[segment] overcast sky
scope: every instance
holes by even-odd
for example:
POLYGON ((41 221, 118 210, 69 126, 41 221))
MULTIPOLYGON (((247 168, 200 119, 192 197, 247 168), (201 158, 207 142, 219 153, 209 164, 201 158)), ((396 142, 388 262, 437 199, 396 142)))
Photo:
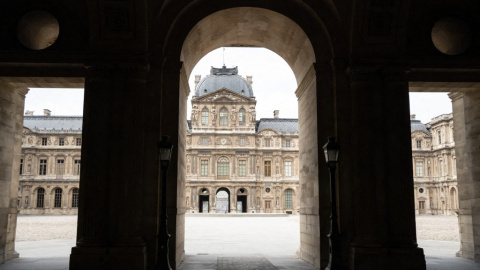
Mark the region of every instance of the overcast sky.
MULTIPOLYGON (((188 118, 190 118, 191 98, 194 91, 194 76, 201 74, 202 78, 210 73, 211 66, 220 67, 224 64, 228 67, 238 66, 239 75, 244 76, 249 75, 253 76, 253 89, 257 102, 257 119, 273 117, 273 110, 280 110, 280 118, 298 118, 298 106, 297 99, 294 93, 297 85, 296 80, 291 69, 282 58, 268 49, 260 48, 235 48, 227 47, 224 52, 222 48, 214 50, 201 59, 192 71, 189 81, 191 92, 188 102, 188 118)), ((43 115, 43 109, 50 109, 53 115, 82 115, 83 109, 83 89, 41 89, 31 88, 26 97, 25 110, 34 111, 34 115, 43 115)), ((416 118, 424 123, 441 114, 451 113, 452 109, 451 102, 446 93, 410 93, 410 114, 416 114, 416 118)))

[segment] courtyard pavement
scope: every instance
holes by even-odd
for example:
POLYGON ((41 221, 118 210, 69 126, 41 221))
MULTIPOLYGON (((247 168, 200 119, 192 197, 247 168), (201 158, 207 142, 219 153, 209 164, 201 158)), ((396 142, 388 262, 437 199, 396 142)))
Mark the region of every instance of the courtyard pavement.
MULTIPOLYGON (((201 269, 206 270, 225 270, 262 269, 269 270, 284 269, 299 270, 314 269, 295 255, 299 245, 299 216, 283 216, 267 217, 263 215, 257 215, 249 217, 228 215, 209 216, 193 215, 187 215, 186 220, 185 250, 186 258, 178 269, 183 270, 201 269)), ((71 223, 77 217, 19 216, 19 226, 23 226, 26 222, 36 229, 18 228, 22 235, 18 235, 16 239, 25 239, 16 243, 16 249, 20 254, 20 258, 8 261, 5 265, 0 265, 0 270, 27 270, 31 269, 46 270, 59 270, 68 269, 68 261, 71 249, 75 244, 74 238, 64 239, 44 240, 46 234, 55 234, 52 238, 65 236, 72 232, 65 232, 72 229, 71 223), (42 232, 41 224, 48 224, 47 220, 63 221, 65 226, 60 226, 55 229, 42 232), (39 241, 31 241, 37 237, 39 241)), ((419 240, 419 245, 425 250, 427 265, 427 270, 444 270, 448 269, 479 270, 480 265, 470 260, 454 257, 459 247, 459 241, 443 241, 419 240)), ((449 223, 455 224, 453 216, 451 220, 443 218, 444 227, 448 229, 449 223)), ((431 223, 438 224, 438 220, 432 218, 431 223)))

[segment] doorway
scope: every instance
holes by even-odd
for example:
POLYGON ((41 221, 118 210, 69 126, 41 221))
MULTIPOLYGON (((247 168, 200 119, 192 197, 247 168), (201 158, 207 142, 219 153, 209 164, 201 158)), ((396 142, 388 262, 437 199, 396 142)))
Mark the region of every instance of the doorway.
POLYGON ((215 207, 216 213, 230 213, 230 195, 228 190, 223 188, 221 189, 219 189, 216 194, 216 200, 215 207))

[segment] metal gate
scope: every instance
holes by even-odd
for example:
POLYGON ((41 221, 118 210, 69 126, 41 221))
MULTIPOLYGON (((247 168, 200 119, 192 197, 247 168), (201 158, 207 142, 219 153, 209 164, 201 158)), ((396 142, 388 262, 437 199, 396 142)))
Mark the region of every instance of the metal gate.
POLYGON ((229 196, 227 192, 223 190, 220 190, 216 195, 216 213, 228 213, 229 211, 229 196))

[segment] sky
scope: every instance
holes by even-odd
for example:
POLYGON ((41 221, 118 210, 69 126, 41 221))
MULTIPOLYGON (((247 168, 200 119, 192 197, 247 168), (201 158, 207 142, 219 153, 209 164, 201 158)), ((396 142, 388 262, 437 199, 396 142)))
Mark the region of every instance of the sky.
MULTIPOLYGON (((295 92, 297 84, 293 72, 285 61, 275 53, 267 49, 261 48, 240 48, 226 47, 217 49, 204 56, 197 64, 190 75, 189 82, 191 91, 188 103, 188 116, 190 120, 191 98, 194 92, 194 76, 201 74, 202 78, 210 73, 211 66, 220 67, 224 64, 228 67, 238 66, 239 75, 244 76, 249 75, 253 76, 253 89, 257 102, 257 119, 264 118, 273 118, 273 110, 280 110, 280 118, 298 118, 298 104, 295 92)), ((83 89, 45 89, 31 88, 26 97, 25 110, 34 111, 34 115, 43 115, 43 109, 50 109, 53 115, 83 115, 83 89)), ((425 124, 438 115, 452 113, 451 102, 446 93, 410 93, 410 113, 416 115, 416 119, 425 124)))

